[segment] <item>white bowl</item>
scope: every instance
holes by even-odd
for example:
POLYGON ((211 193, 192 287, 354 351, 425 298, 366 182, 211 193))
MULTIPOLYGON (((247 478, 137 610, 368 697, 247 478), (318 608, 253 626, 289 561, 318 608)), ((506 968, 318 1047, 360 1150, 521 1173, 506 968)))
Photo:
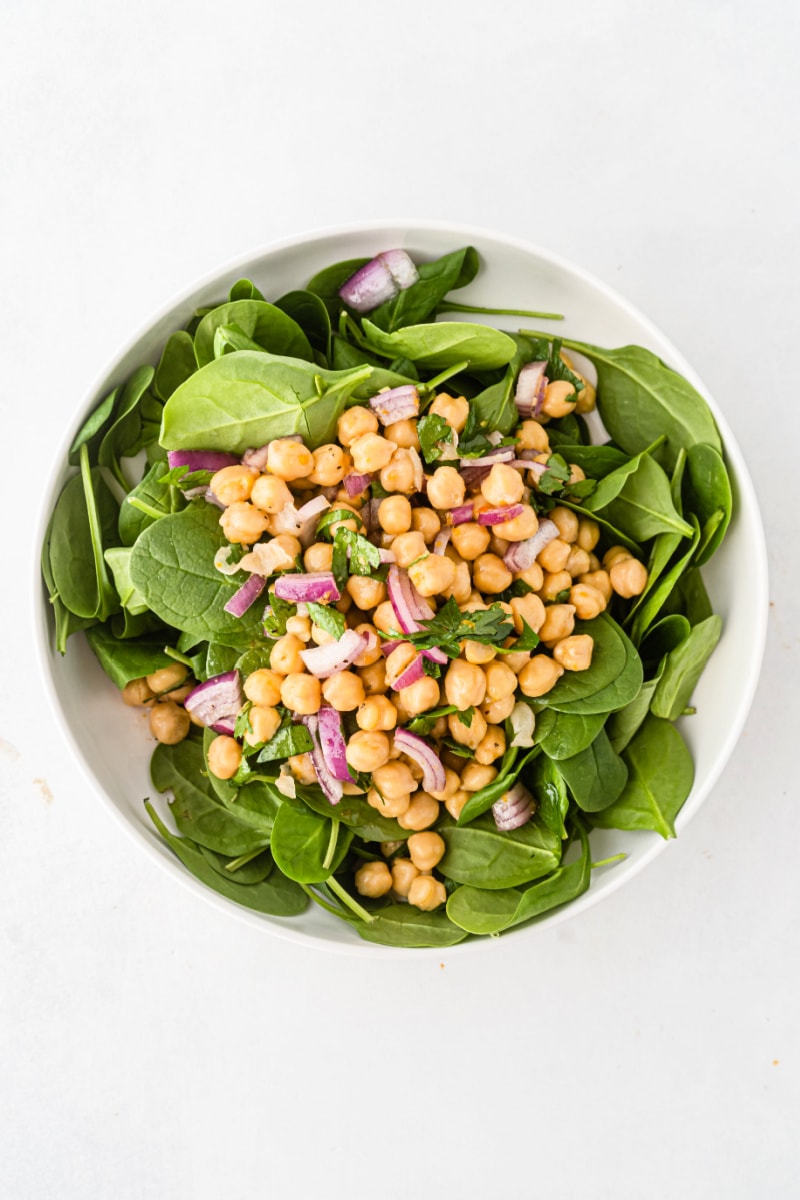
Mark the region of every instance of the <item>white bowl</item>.
MULTIPOLYGON (((716 783, 738 739, 754 695, 763 654, 768 606, 766 549, 757 499, 741 453, 719 408, 687 362, 661 332, 624 299, 580 269, 535 246, 469 227, 412 221, 361 225, 317 232, 276 243, 214 273, 161 310, 129 342, 76 410, 43 504, 37 538, 40 543, 56 497, 68 477, 67 450, 78 427, 99 400, 141 363, 156 363, 168 334, 184 325, 196 307, 221 300, 235 280, 245 276, 255 281, 269 300, 303 284, 319 269, 338 260, 371 255, 389 247, 406 247, 415 258, 433 258, 468 243, 477 247, 483 267, 476 281, 457 295, 463 302, 561 312, 567 316, 556 328, 567 336, 609 347, 633 342, 649 348, 690 380, 707 400, 719 426, 734 487, 735 513, 723 546, 703 572, 713 604, 724 620, 724 633, 695 692, 696 715, 680 723, 695 763, 695 785, 675 824, 679 836, 716 783)), ((104 675, 81 634, 71 638, 64 659, 54 650, 52 622, 40 577, 35 580, 38 652, 59 724, 100 797, 140 847, 199 896, 267 933, 321 948, 366 955, 407 955, 409 951, 363 943, 351 928, 315 907, 292 919, 268 917, 243 908, 211 892, 189 875, 153 830, 143 808, 142 797, 154 794, 147 769, 153 744, 143 717, 120 703, 116 688, 104 675)), ((595 830, 591 838, 595 861, 624 851, 627 857, 615 866, 594 871, 591 888, 579 899, 503 936, 521 940, 588 909, 630 879, 668 845, 658 834, 595 830)), ((477 938, 455 946, 448 954, 493 944, 494 938, 477 938)), ((439 949, 415 952, 442 955, 439 949)))

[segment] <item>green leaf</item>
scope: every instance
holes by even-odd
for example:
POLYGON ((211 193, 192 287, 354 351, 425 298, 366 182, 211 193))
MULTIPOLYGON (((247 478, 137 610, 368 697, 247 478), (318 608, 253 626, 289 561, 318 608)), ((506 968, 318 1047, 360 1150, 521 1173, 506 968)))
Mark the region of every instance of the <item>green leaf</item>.
POLYGON ((320 297, 333 320, 337 319, 344 306, 343 302, 338 295, 339 290, 360 268, 368 263, 372 259, 363 257, 343 261, 338 263, 332 264, 313 276, 306 286, 306 290, 320 297))
POLYGON ((593 513, 600 512, 616 526, 637 542, 645 541, 663 532, 672 532, 690 537, 693 529, 677 513, 672 502, 669 478, 650 454, 643 453, 631 461, 627 468, 621 468, 605 477, 585 502, 584 509, 593 513), (622 486, 616 491, 618 482, 622 486))
POLYGON ((448 254, 432 262, 417 263, 419 279, 409 287, 400 291, 396 296, 371 312, 370 320, 383 331, 392 332, 405 326, 414 325, 427 321, 450 291, 465 286, 475 278, 479 268, 479 258, 475 249, 469 246, 448 254))
POLYGON ((534 734, 534 739, 545 755, 552 759, 558 760, 574 756, 591 745, 605 723, 607 714, 603 712, 583 715, 579 713, 561 712, 548 709, 537 718, 534 734))
POLYGON ((452 923, 443 909, 427 912, 405 905, 391 905, 378 911, 369 923, 361 921, 355 923, 354 927, 362 939, 378 944, 410 948, 447 947, 464 940, 467 933, 452 923))
POLYGON ((466 359, 474 371, 504 366, 513 358, 516 348, 515 342, 510 336, 490 327, 471 323, 449 322, 407 326, 392 333, 385 333, 365 317, 362 324, 370 346, 379 353, 388 358, 408 357, 422 369, 442 369, 466 359))
POLYGON ((513 399, 516 383, 521 367, 532 360, 533 351, 530 341, 517 335, 509 335, 514 343, 513 355, 501 380, 487 387, 472 398, 470 408, 474 430, 496 431, 508 436, 519 423, 519 414, 513 399))
POLYGON ((306 606, 308 614, 313 624, 339 641, 344 634, 346 629, 345 616, 332 606, 307 601, 306 606))
POLYGON ((301 724, 286 724, 264 746, 256 758, 259 763, 284 759, 310 751, 313 747, 312 739, 307 729, 301 724))
POLYGON ((722 633, 722 619, 717 615, 713 615, 695 626, 684 641, 669 652, 651 703, 651 711, 657 716, 672 721, 676 720, 688 705, 702 673, 722 633))
POLYGON ((112 599, 105 579, 101 590, 97 568, 97 554, 102 561, 103 549, 117 544, 118 504, 99 471, 95 467, 91 472, 91 485, 97 520, 90 520, 85 482, 81 474, 75 476, 65 485, 56 502, 49 528, 49 565, 53 586, 65 608, 79 618, 90 619, 107 617, 112 599), (97 544, 98 526, 100 540, 97 544))
POLYGON ((353 834, 348 830, 340 831, 332 863, 326 867, 325 860, 331 836, 332 822, 303 807, 287 802, 281 806, 275 819, 271 839, 271 850, 276 863, 287 877, 301 883, 310 884, 323 882, 337 870, 347 853, 353 834))
POLYGON ((503 832, 498 830, 492 817, 485 814, 466 827, 450 823, 443 824, 437 828, 447 848, 437 870, 448 879, 494 890, 507 887, 514 887, 546 875, 560 865, 561 839, 545 827, 535 818, 519 829, 503 832))
POLYGON ((584 812, 595 813, 607 808, 617 800, 625 785, 628 777, 628 769, 623 759, 613 750, 605 730, 601 729, 594 741, 586 748, 575 755, 559 761, 558 768, 579 808, 584 812))
POLYGON ((440 443, 453 444, 454 429, 444 418, 434 413, 429 413, 418 420, 417 429, 422 456, 429 465, 442 457, 442 451, 440 443))
POLYGON ((276 306, 294 320, 304 333, 313 349, 323 356, 326 362, 330 359, 331 349, 331 323, 329 313, 322 299, 311 291, 299 289, 288 292, 275 302, 276 306))
POLYGON ((180 488, 163 481, 165 466, 162 460, 151 465, 141 482, 128 494, 119 511, 119 535, 124 546, 133 546, 142 530, 159 518, 154 513, 164 516, 180 511, 186 507, 187 501, 180 488), (130 501, 138 501, 143 503, 150 512, 137 507, 130 501))
POLYGON ((117 397, 117 389, 114 389, 92 412, 78 431, 69 450, 68 459, 69 464, 73 466, 79 465, 79 452, 82 445, 86 444, 88 449, 90 464, 96 465, 99 446, 111 420, 117 397))
POLYGON ((683 492, 686 509, 695 514, 701 527, 702 535, 694 559, 694 566, 701 566, 710 559, 723 540, 732 516, 733 500, 730 482, 721 454, 712 446, 700 444, 688 447, 683 492))
POLYGON ((271 354, 310 361, 314 358, 306 335, 294 319, 275 305, 255 299, 242 299, 217 306, 202 319, 194 335, 194 347, 197 360, 201 368, 214 360, 214 344, 216 329, 233 324, 259 347, 271 354))
POLYGON ((674 821, 691 790, 694 774, 691 756, 677 728, 669 722, 650 715, 622 754, 629 769, 628 781, 620 797, 612 806, 593 816, 593 823, 602 827, 629 830, 653 830, 665 838, 675 837, 674 821))
POLYGON ((152 635, 136 640, 121 640, 114 635, 108 622, 104 625, 98 624, 87 630, 87 641, 105 673, 121 689, 134 679, 138 679, 170 666, 174 661, 164 652, 165 640, 163 636, 152 635))
POLYGON ((151 397, 148 405, 148 391, 154 379, 154 369, 149 366, 141 366, 134 371, 123 387, 115 411, 113 421, 106 431, 99 446, 98 463, 112 472, 125 491, 129 491, 129 484, 122 470, 120 459, 134 455, 151 441, 157 440, 158 428, 156 417, 161 411, 161 405, 151 397))
POLYGON ((585 715, 610 712, 627 704, 638 694, 643 676, 641 660, 634 646, 614 620, 605 611, 592 621, 576 621, 574 633, 591 635, 594 641, 592 661, 589 669, 579 672, 565 672, 546 696, 548 707, 564 712, 585 715))
POLYGON ((198 369, 198 365, 192 337, 185 331, 177 331, 170 336, 165 345, 153 382, 154 390, 162 402, 166 402, 176 389, 198 369))

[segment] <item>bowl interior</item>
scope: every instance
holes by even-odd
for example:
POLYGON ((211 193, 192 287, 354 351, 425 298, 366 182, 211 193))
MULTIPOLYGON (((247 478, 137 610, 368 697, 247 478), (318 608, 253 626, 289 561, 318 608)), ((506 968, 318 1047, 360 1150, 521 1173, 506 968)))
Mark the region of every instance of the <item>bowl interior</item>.
MULTIPOLYGON (((332 262, 402 245, 417 259, 432 258, 468 243, 476 247, 483 261, 479 277, 458 296, 466 303, 561 312, 567 318, 551 328, 586 341, 611 347, 633 342, 648 347, 692 381, 707 399, 720 427, 734 488, 736 511, 723 547, 703 572, 714 607, 724 620, 724 634, 695 692, 696 715, 681 720, 681 730, 691 749, 696 769, 694 788, 676 822, 679 834, 712 788, 737 741, 755 690, 763 652, 767 611, 766 552, 757 501, 742 455, 720 410, 682 356, 656 328, 623 299, 580 270, 537 248, 475 229, 444 225, 395 223, 323 232, 270 247, 217 272, 160 312, 119 355, 78 410, 65 438, 40 516, 40 540, 57 495, 70 473, 66 465, 67 447, 84 417, 141 362, 156 363, 168 334, 186 323, 196 307, 222 299, 236 278, 250 277, 270 300, 305 283, 317 270, 332 262)), ((104 676, 81 634, 71 638, 66 657, 56 654, 47 599, 37 575, 37 630, 40 656, 59 721, 91 781, 130 834, 168 870, 202 896, 253 924, 290 939, 372 956, 409 953, 366 944, 346 925, 315 907, 291 921, 250 912, 209 891, 186 873, 153 831, 143 809, 142 797, 154 795, 147 768, 153 745, 143 713, 123 707, 113 684, 104 676)), ((597 830, 591 837, 595 861, 622 851, 628 856, 616 866, 595 870, 591 888, 577 901, 507 935, 519 938, 580 912, 629 879, 667 845, 657 834, 597 830)), ((524 323, 515 318, 474 318, 512 328, 524 323)), ((492 939, 475 939, 453 948, 462 951, 490 943, 492 939)))

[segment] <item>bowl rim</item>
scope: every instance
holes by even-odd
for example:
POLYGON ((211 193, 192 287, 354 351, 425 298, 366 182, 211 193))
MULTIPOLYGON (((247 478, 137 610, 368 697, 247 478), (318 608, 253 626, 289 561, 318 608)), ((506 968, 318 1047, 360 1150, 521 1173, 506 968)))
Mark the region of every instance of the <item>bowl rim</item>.
MULTIPOLYGON (((176 309, 186 305, 196 294, 245 269, 256 260, 318 242, 360 234, 442 234, 471 245, 473 241, 498 244, 539 259, 599 292, 669 351, 669 365, 684 375, 707 401, 722 436, 726 457, 733 467, 738 495, 737 516, 749 522, 758 560, 752 564, 758 597, 750 641, 746 675, 722 747, 701 785, 694 785, 675 822, 678 837, 717 784, 735 748, 754 701, 766 646, 769 588, 767 546, 758 498, 741 449, 725 417, 703 381, 669 337, 621 293, 583 267, 537 243, 480 226, 421 218, 377 218, 316 227, 267 242, 226 260, 171 296, 140 324, 93 379, 55 451, 46 476, 50 484, 39 505, 33 547, 32 607, 34 651, 52 715, 73 757, 108 812, 151 859, 191 891, 221 911, 282 940, 336 954, 375 958, 426 956, 472 952, 501 940, 493 937, 473 937, 449 947, 402 948, 359 941, 332 941, 297 928, 293 919, 268 916, 246 909, 205 887, 175 859, 165 857, 155 838, 131 821, 97 780, 90 762, 68 724, 56 696, 52 633, 40 564, 40 551, 55 497, 54 481, 63 469, 76 429, 97 402, 97 397, 122 362, 149 333, 176 309)), ((655 837, 622 872, 610 875, 601 894, 588 890, 581 897, 509 932, 522 934, 552 928, 590 908, 622 887, 675 841, 655 837)))

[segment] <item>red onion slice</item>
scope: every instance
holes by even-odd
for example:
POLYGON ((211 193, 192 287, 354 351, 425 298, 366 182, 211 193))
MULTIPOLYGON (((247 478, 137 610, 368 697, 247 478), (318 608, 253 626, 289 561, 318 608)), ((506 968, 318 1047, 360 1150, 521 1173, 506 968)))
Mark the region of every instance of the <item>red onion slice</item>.
POLYGON ((303 574, 283 574, 275 582, 274 591, 279 598, 296 603, 301 602, 336 602, 342 598, 332 572, 312 572, 303 574))
POLYGON ((337 710, 329 706, 322 706, 318 713, 318 734, 321 749, 327 768, 336 780, 346 782, 354 782, 347 765, 346 756, 346 745, 342 732, 341 718, 337 710))
POLYGON ((348 668, 367 651, 370 639, 365 635, 348 628, 339 640, 299 651, 307 670, 317 678, 326 678, 348 668))
POLYGON ((355 474, 351 473, 344 477, 344 485, 349 497, 354 498, 362 494, 370 485, 373 477, 369 474, 355 474))
POLYGON ((503 557, 505 565, 512 571, 524 571, 529 569, 535 562, 540 552, 552 541, 559 536, 559 531, 554 522, 547 518, 541 518, 537 531, 532 537, 510 545, 503 557))
POLYGON ((547 382, 544 372, 547 366, 546 362, 527 363, 520 371, 517 381, 514 398, 514 403, 523 417, 531 417, 540 411, 544 396, 544 392, 547 382))
POLYGON ((207 502, 217 507, 224 512, 226 506, 209 487, 204 491, 204 497, 207 502))
POLYGON ((503 831, 509 831, 523 826, 531 819, 533 808, 531 795, 522 784, 518 783, 491 807, 497 829, 503 831))
POLYGON ((472 503, 461 505, 451 510, 448 515, 448 522, 453 526, 472 521, 474 516, 474 507, 472 503))
POLYGON ((493 526, 501 524, 514 519, 522 515, 524 511, 524 506, 520 504, 515 504, 503 507, 485 510, 478 514, 478 523, 487 526, 493 526))
POLYGON ((224 606, 224 611, 235 617, 242 617, 257 599, 265 587, 266 581, 264 577, 253 573, 248 580, 238 589, 224 606))
POLYGON ((370 407, 377 416, 383 426, 388 426, 400 420, 416 418, 419 412, 419 395, 417 389, 414 385, 404 385, 380 392, 368 400, 370 407))
POLYGON ((477 489, 488 476, 491 470, 491 466, 476 467, 464 465, 467 460, 462 460, 462 464, 460 474, 465 483, 467 491, 477 489))
POLYGON ((512 460, 507 464, 517 469, 528 470, 540 477, 547 468, 546 464, 536 462, 520 458, 512 460))
POLYGON ((319 742, 319 717, 315 714, 303 717, 302 721, 308 731, 312 741, 311 757, 320 787, 328 800, 333 805, 338 804, 343 794, 343 783, 335 778, 328 768, 319 742))
POLYGON ((235 720, 244 701, 240 680, 239 672, 236 670, 214 676, 196 686, 185 699, 184 706, 198 721, 220 733, 233 733, 235 720))
POLYGON ((237 456, 223 452, 205 451, 178 450, 168 452, 167 456, 170 469, 182 466, 187 466, 190 472, 206 470, 215 472, 227 466, 238 465, 240 460, 237 456))
POLYGON ((387 581, 388 595, 401 630, 406 633, 413 633, 422 631, 421 621, 431 619, 434 615, 434 611, 425 599, 419 595, 406 572, 393 564, 389 568, 387 581))
POLYGON ((383 252, 359 269, 339 290, 338 294, 345 303, 359 313, 369 312, 416 282, 419 277, 415 264, 406 252, 398 249, 383 252))
POLYGON ((424 677, 423 655, 419 653, 397 678, 392 686, 394 691, 400 691, 409 686, 417 682, 424 677))
POLYGON ((507 462, 513 459, 516 452, 514 446, 500 447, 496 451, 476 458, 461 458, 461 465, 465 467, 475 467, 492 466, 498 463, 507 462))
POLYGON ((423 738, 404 729, 400 729, 394 735, 394 745, 419 765, 423 772, 423 787, 426 792, 444 791, 446 784, 445 769, 436 752, 423 738))
POLYGON ((436 536, 433 546, 433 554, 443 555, 452 536, 452 528, 448 526, 444 526, 436 536))

